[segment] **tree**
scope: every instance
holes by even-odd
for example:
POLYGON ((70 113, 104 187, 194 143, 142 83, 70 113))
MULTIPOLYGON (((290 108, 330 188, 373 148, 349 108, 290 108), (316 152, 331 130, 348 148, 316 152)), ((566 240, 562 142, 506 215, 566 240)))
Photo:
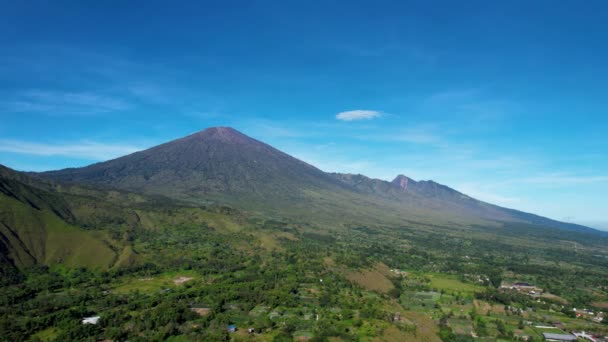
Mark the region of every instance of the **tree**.
POLYGON ((503 321, 501 320, 496 320, 496 324, 497 328, 498 331, 501 336, 505 336, 506 334, 506 329, 503 321))

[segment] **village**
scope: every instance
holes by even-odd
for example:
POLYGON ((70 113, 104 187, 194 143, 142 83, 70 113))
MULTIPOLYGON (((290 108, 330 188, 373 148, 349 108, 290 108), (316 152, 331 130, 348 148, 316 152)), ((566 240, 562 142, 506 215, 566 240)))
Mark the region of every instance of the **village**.
MULTIPOLYGON (((608 335, 591 333, 583 330, 566 332, 566 325, 561 321, 555 319, 544 325, 536 325, 531 321, 523 321, 524 324, 532 326, 541 333, 545 341, 577 341, 581 339, 594 342, 608 342, 608 335)), ((499 289, 504 292, 514 292, 528 296, 536 302, 547 305, 546 299, 554 299, 558 297, 545 292, 542 288, 527 282, 515 282, 507 284, 502 284, 499 289)), ((595 312, 589 309, 583 309, 571 308, 572 312, 571 316, 576 319, 597 323, 601 323, 604 321, 605 313, 601 311, 595 312)), ((549 311, 555 312, 559 308, 562 312, 569 310, 564 304, 557 307, 553 303, 550 307, 549 311)), ((513 312, 523 315, 524 309, 509 306, 508 309, 513 312)), ((524 310, 532 312, 531 307, 524 310)), ((521 336, 527 339, 529 336, 521 336)))
MULTIPOLYGON (((573 308, 571 315, 564 315, 565 306, 547 302, 542 288, 527 282, 515 282, 501 285, 499 289, 503 292, 524 294, 532 300, 534 307, 496 306, 473 298, 474 292, 459 292, 468 287, 452 278, 440 277, 436 275, 430 278, 397 269, 391 269, 384 275, 398 277, 408 284, 421 284, 429 280, 429 291, 406 292, 407 296, 400 299, 404 308, 416 308, 421 311, 427 311, 436 322, 450 326, 457 331, 468 332, 472 337, 479 337, 479 325, 496 325, 500 331, 502 323, 493 323, 503 319, 505 323, 519 321, 512 337, 527 341, 534 340, 534 336, 541 336, 546 341, 575 341, 608 342, 608 336, 592 332, 594 324, 603 323, 605 312, 573 308), (466 316, 473 315, 475 323, 467 329, 464 308, 470 307, 475 313, 466 316), (568 328, 575 326, 587 326, 585 330, 568 328), (459 313, 455 313, 455 308, 460 308, 459 313)), ((253 337, 270 332, 273 324, 281 325, 296 319, 312 322, 323 320, 328 316, 337 319, 343 319, 357 315, 336 307, 325 310, 317 310, 311 307, 291 308, 273 308, 263 305, 256 306, 248 312, 243 312, 242 307, 238 302, 224 304, 222 309, 234 312, 239 319, 226 325, 225 330, 230 334, 253 337), (264 326, 247 324, 260 319, 275 323, 264 326)), ((163 293, 177 290, 185 284, 197 281, 193 273, 167 278, 156 289, 163 293)), ((387 320, 402 330, 404 326, 415 324, 399 312, 387 313, 387 320)), ((302 284, 302 298, 308 298, 315 303, 315 295, 324 284, 320 278, 318 284, 302 284)), ((207 317, 214 312, 212 305, 192 304, 189 310, 201 317, 207 317)), ((81 318, 81 323, 95 325, 99 323, 101 313, 81 318)), ((295 333, 304 342, 313 336, 311 332, 303 330, 295 333)), ((152 278, 133 280, 140 283, 153 283, 158 281, 152 278)), ((476 291, 477 287, 469 287, 470 291, 476 291)))

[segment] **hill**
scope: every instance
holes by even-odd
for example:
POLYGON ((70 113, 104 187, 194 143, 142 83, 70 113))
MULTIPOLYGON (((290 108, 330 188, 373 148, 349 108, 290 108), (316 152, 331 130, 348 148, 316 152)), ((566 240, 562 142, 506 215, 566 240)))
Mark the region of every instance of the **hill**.
POLYGON ((21 182, 29 177, 1 167, 0 175, 0 269, 4 276, 11 274, 14 267, 22 268, 32 266, 36 264, 61 264, 70 267, 108 268, 114 261, 116 254, 110 245, 106 242, 107 236, 104 232, 96 231, 87 231, 67 222, 75 219, 64 196, 46 191, 21 182))
POLYGON ((153 231, 165 226, 212 224, 225 229, 228 220, 224 212, 238 217, 238 213, 231 208, 213 207, 209 208, 193 207, 178 201, 158 196, 141 195, 129 192, 95 188, 73 184, 67 185, 35 178, 0 165, 0 272, 4 279, 18 275, 17 270, 23 270, 36 265, 59 266, 73 268, 106 269, 135 266, 142 258, 132 247, 133 235, 139 232, 153 231))

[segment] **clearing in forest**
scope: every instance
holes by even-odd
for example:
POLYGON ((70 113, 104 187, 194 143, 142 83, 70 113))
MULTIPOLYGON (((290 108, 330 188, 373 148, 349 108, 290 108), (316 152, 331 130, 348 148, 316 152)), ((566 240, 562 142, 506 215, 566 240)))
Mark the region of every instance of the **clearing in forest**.
POLYGON ((356 271, 346 272, 346 278, 368 290, 375 291, 382 293, 386 293, 395 287, 387 275, 390 271, 386 265, 379 263, 374 266, 374 268, 356 271))

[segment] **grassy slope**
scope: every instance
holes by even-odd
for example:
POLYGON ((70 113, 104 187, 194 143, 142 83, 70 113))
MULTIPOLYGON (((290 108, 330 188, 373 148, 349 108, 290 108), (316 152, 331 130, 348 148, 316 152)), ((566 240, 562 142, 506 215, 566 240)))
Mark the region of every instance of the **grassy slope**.
POLYGON ((4 241, 8 243, 8 256, 15 262, 16 266, 22 267, 31 265, 35 262, 46 264, 62 264, 72 267, 97 267, 106 268, 110 266, 116 257, 115 253, 103 240, 105 236, 100 232, 89 232, 70 225, 63 221, 52 212, 45 210, 40 210, 2 194, 0 198, 0 232, 4 241))

